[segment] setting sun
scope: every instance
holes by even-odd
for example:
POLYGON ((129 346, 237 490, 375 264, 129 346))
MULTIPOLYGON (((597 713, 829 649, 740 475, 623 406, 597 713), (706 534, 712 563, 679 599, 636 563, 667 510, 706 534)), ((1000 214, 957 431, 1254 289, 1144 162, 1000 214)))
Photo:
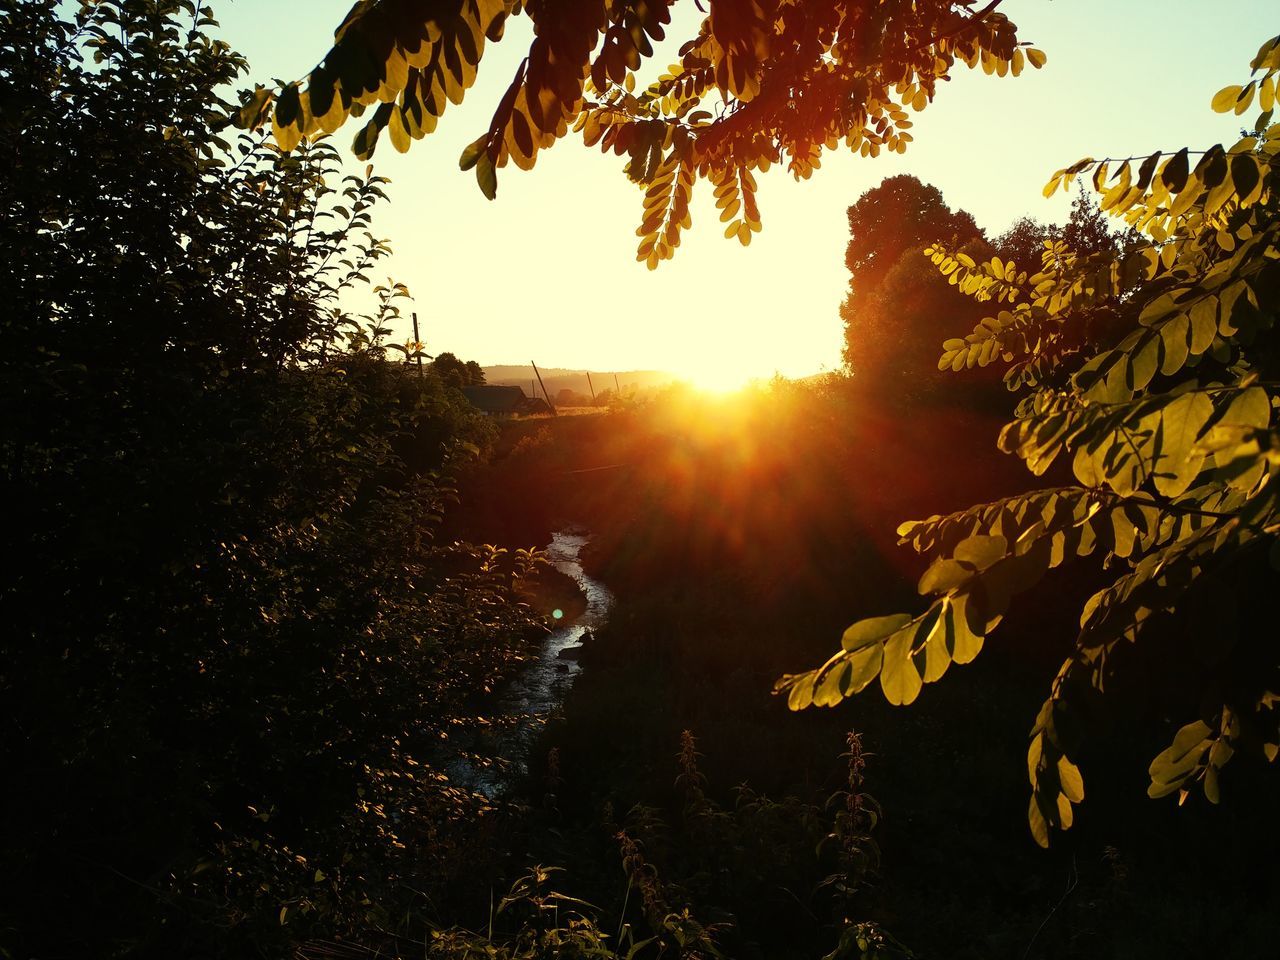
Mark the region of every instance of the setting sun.
POLYGON ((706 367, 680 377, 697 390, 714 394, 724 394, 738 391, 760 378, 730 366, 706 367))

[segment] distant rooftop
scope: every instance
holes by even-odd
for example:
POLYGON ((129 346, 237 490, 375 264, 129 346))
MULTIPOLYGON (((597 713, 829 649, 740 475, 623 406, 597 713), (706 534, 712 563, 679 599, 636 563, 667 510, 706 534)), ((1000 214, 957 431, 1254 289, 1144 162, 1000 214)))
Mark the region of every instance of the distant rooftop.
POLYGON ((520 386, 483 384, 462 387, 463 393, 472 405, 483 412, 495 415, 508 415, 552 412, 550 406, 540 398, 529 398, 520 386))

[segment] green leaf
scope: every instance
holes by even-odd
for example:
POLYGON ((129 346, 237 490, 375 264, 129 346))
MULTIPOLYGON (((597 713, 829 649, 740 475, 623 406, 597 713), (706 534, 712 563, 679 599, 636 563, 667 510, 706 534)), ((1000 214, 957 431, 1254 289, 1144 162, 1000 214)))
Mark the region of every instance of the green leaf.
MULTIPOLYGON (((925 663, 924 682, 929 683, 938 681, 946 672, 952 661, 951 651, 948 649, 946 624, 944 616, 937 616, 930 628, 925 641, 925 663)), ((925 624, 921 624, 922 631, 925 624)))
POLYGON ((1180 193, 1186 186, 1189 173, 1189 166, 1188 149, 1184 147, 1177 152, 1166 164, 1161 173, 1162 181, 1171 193, 1180 193))
POLYGON ((815 674, 812 672, 793 679, 788 696, 788 708, 793 711, 798 711, 806 708, 811 705, 813 701, 815 674))
POLYGON ((880 676, 882 688, 886 698, 892 705, 910 705, 919 694, 923 682, 911 655, 912 645, 916 631, 912 629, 902 629, 890 637, 884 646, 884 658, 880 676))
POLYGON ((1233 398, 1216 425, 1245 427, 1257 429, 1264 429, 1270 425, 1272 409, 1269 396, 1264 388, 1257 386, 1252 386, 1238 394, 1233 398))
POLYGON ((969 622, 968 610, 969 600, 965 595, 949 597, 943 616, 948 648, 955 663, 962 665, 973 661, 981 651, 984 641, 983 635, 974 631, 969 622))
POLYGON ((1187 490, 1201 470, 1204 460, 1203 454, 1193 452, 1196 442, 1214 412, 1212 401, 1205 393, 1191 392, 1179 396, 1161 411, 1158 456, 1153 481, 1158 492, 1167 497, 1177 497, 1187 490))
POLYGON ((1144 390, 1155 376, 1159 365, 1161 338, 1158 334, 1148 332, 1144 335, 1136 349, 1131 352, 1131 361, 1128 367, 1128 388, 1135 392, 1144 390))
POLYGON ((876 677, 882 668, 884 648, 880 643, 865 647, 849 656, 850 668, 843 691, 846 697, 862 692, 876 677))
POLYGON ((842 645, 845 651, 853 652, 871 644, 876 644, 888 637, 913 620, 909 614, 896 614, 887 616, 864 619, 852 625, 845 630, 842 639, 842 645))
POLYGON ((1057 765, 1058 779, 1063 793, 1072 803, 1081 803, 1084 798, 1084 785, 1082 776, 1078 768, 1065 756, 1060 756, 1057 765))
POLYGON ((482 151, 475 164, 477 182, 482 192, 487 199, 492 200, 496 198, 497 180, 496 169, 492 160, 489 156, 487 151, 482 151))
POLYGON ((1151 796, 1163 796, 1180 786, 1199 765, 1202 757, 1210 745, 1209 737, 1212 731, 1211 727, 1199 719, 1182 727, 1175 736, 1173 742, 1153 760, 1149 768, 1152 784, 1148 791, 1151 796), (1156 792, 1162 787, 1170 787, 1161 793, 1156 792))
POLYGON ((487 149, 488 134, 486 133, 467 146, 462 153, 459 160, 460 169, 464 171, 472 169, 477 163, 481 155, 487 149))
POLYGON ((1234 187, 1239 197, 1243 200, 1250 197, 1254 190, 1260 184, 1261 176, 1255 159, 1252 155, 1245 153, 1233 155, 1230 165, 1230 171, 1234 187))
POLYGON ((1049 845, 1049 833, 1048 824, 1034 795, 1030 802, 1028 817, 1030 829, 1035 842, 1040 846, 1047 849, 1049 845))
POLYGON ((1218 324, 1218 302, 1216 297, 1208 296, 1197 301, 1190 310, 1189 317, 1191 335, 1189 348, 1192 355, 1199 356, 1209 348, 1217 334, 1218 324))
POLYGON ((1188 336, 1190 328, 1189 318, 1183 314, 1179 314, 1160 326, 1160 334, 1162 346, 1162 355, 1160 371, 1163 375, 1168 376, 1180 371, 1185 364, 1189 354, 1189 343, 1188 336))
POLYGON ((1008 552, 1008 541, 1002 536, 974 535, 960 542, 952 552, 955 559, 972 565, 980 571, 985 570, 1006 556, 1008 552))
POLYGON ((918 585, 918 592, 923 596, 933 593, 944 593, 963 583, 974 574, 974 569, 950 558, 939 557, 930 566, 923 575, 918 585))
POLYGON ((399 107, 394 107, 390 113, 387 127, 389 138, 394 149, 401 154, 405 153, 409 150, 412 140, 405 123, 403 113, 399 107))
POLYGON ((1224 113, 1233 111, 1242 89, 1241 85, 1232 85, 1223 88, 1216 93, 1212 99, 1211 106, 1215 112, 1224 113))
POLYGON ((850 669, 849 659, 841 659, 826 671, 816 680, 812 700, 813 706, 824 707, 836 706, 844 697, 844 681, 850 669))

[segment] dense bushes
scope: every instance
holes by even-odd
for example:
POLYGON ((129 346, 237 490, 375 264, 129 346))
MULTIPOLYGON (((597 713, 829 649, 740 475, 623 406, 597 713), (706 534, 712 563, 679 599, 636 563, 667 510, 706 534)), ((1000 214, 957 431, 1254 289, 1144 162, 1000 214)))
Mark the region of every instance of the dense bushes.
POLYGON ((0 943, 15 956, 205 955, 273 952, 304 937, 396 928, 462 864, 478 869, 465 846, 487 826, 470 818, 474 800, 452 789, 430 767, 450 717, 503 672, 533 617, 511 594, 515 560, 501 551, 433 540, 450 494, 451 464, 490 439, 490 428, 440 379, 388 361, 383 341, 405 289, 377 287, 370 316, 352 315, 345 307, 385 248, 367 229, 384 181, 370 175, 341 179, 336 153, 323 142, 284 156, 260 137, 225 142, 212 133, 243 62, 208 34, 208 15, 179 0, 94 3, 68 21, 54 2, 5 2, 0 5, 0 71, 6 98, 0 122, 0 268, 7 301, 2 317, 0 462, 12 574, 0 588, 0 768, 5 769, 3 872, 12 881, 0 912, 0 943))

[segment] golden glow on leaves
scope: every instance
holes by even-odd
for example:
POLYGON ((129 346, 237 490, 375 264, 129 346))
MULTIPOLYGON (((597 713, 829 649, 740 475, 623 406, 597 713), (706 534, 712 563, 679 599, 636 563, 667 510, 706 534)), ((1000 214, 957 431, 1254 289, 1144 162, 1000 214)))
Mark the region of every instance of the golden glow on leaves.
POLYGON ((338 126, 349 117, 367 116, 352 145, 360 158, 371 157, 383 132, 400 153, 434 130, 449 103, 460 103, 476 76, 487 43, 501 40, 505 18, 524 14, 534 21, 535 37, 484 133, 461 155, 460 166, 474 171, 484 196, 495 198, 499 171, 510 163, 529 170, 540 152, 573 130, 602 151, 627 157, 626 172, 644 192, 637 258, 652 268, 672 256, 690 222, 688 202, 698 179, 712 182, 725 236, 746 246, 762 228, 754 174, 780 163, 798 180, 820 168, 822 152, 843 146, 866 157, 903 152, 912 140, 910 114, 925 109, 958 63, 1002 77, 1045 65, 1045 54, 1018 41, 1015 26, 993 4, 933 2, 887 4, 864 0, 815 3, 804 0, 717 0, 668 70, 643 89, 635 81, 670 22, 670 0, 556 0, 528 7, 522 0, 366 0, 354 7, 336 33, 334 46, 303 83, 256 93, 239 115, 240 124, 253 127, 271 115, 273 135, 284 149, 338 126))
MULTIPOLYGON (((1079 255, 1061 241, 1046 241, 1040 264, 1023 267, 994 258, 982 263, 937 244, 923 251, 952 285, 994 309, 970 334, 944 342, 940 370, 1005 363, 1009 389, 1027 391, 998 445, 1040 476, 1057 460, 1069 461, 1078 485, 1041 490, 899 527, 900 541, 933 558, 918 587, 931 604, 921 616, 875 617, 849 627, 841 650, 817 670, 783 677, 777 685, 793 709, 834 704, 856 691, 848 681, 854 655, 866 674, 869 644, 881 651, 879 670, 884 695, 893 704, 911 703, 923 682, 938 680, 949 663, 972 660, 1015 596, 1070 559, 1098 554, 1124 573, 1084 604, 1076 646, 1062 667, 1033 727, 1027 758, 1032 791, 1027 820, 1036 843, 1047 847, 1052 829, 1069 829, 1085 783, 1069 754, 1078 749, 1077 690, 1105 690, 1117 645, 1137 642, 1154 616, 1179 613, 1201 578, 1249 558, 1276 558, 1280 521, 1280 433, 1274 426, 1278 383, 1264 381, 1277 318, 1275 291, 1280 280, 1280 220, 1273 198, 1280 185, 1280 125, 1272 123, 1280 37, 1263 43, 1248 83, 1223 88, 1211 101, 1217 112, 1243 114, 1256 95, 1265 108, 1250 132, 1231 147, 1157 152, 1145 158, 1084 158, 1052 175, 1045 196, 1079 178, 1101 195, 1100 208, 1142 232, 1142 239, 1120 252, 1079 255), (1092 343, 1080 333, 1099 315, 1125 324, 1120 333, 1092 343)), ((1280 728, 1270 690, 1224 691, 1209 680, 1204 718, 1185 725, 1150 765, 1150 796, 1186 795, 1196 780, 1211 803, 1220 799, 1219 771, 1239 748, 1252 747, 1270 762, 1280 757, 1280 728)))

